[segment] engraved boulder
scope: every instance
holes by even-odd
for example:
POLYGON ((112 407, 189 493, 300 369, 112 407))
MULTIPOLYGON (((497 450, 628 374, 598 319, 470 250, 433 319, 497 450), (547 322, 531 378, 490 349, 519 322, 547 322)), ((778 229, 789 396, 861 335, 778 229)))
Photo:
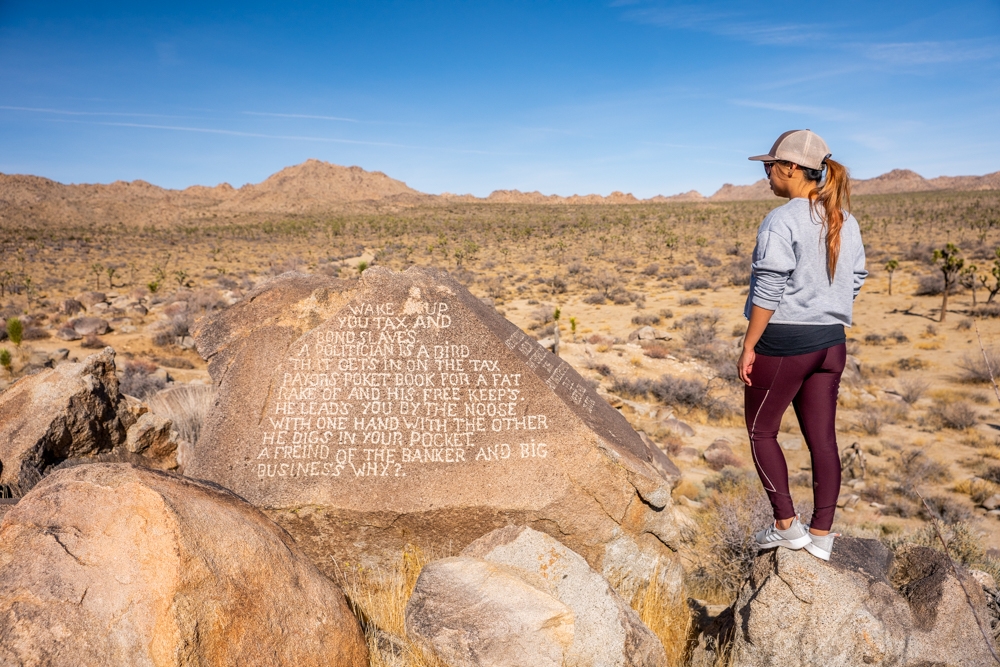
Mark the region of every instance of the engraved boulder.
POLYGON ((286 533, 253 507, 225 490, 200 482, 124 464, 92 464, 58 471, 47 477, 2 517, 0 536, 0 664, 148 665, 368 666, 368 655, 364 637, 339 588, 314 567, 286 533))
POLYGON ((671 483, 652 464, 652 453, 620 413, 610 407, 572 367, 549 352, 443 272, 416 267, 401 273, 373 266, 356 281, 287 273, 254 290, 234 306, 200 321, 193 334, 219 392, 185 473, 221 484, 257 505, 294 536, 322 570, 334 575, 336 560, 374 564, 392 561, 408 542, 438 553, 459 550, 487 532, 514 523, 551 534, 585 558, 594 569, 619 583, 625 595, 656 573, 679 587, 680 568, 674 551, 678 537, 670 495, 671 483))

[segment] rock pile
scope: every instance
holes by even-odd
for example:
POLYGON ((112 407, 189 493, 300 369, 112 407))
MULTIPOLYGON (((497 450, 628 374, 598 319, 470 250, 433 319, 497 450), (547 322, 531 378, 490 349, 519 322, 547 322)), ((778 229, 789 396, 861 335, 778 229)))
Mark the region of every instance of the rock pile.
POLYGON ((0 395, 0 485, 10 489, 15 496, 23 496, 46 474, 58 466, 120 452, 122 458, 128 459, 128 455, 142 455, 144 465, 165 469, 176 468, 177 439, 168 422, 164 423, 144 414, 145 407, 120 394, 118 379, 115 373, 114 350, 107 348, 79 363, 65 363, 21 379, 0 395))
POLYGON ((410 541, 431 551, 464 546, 494 528, 517 523, 556 535, 598 571, 630 587, 646 582, 655 570, 679 587, 676 535, 670 500, 671 482, 653 464, 653 453, 619 413, 610 407, 572 367, 543 348, 445 274, 417 267, 400 274, 373 266, 356 282, 288 273, 255 290, 236 305, 200 321, 194 335, 218 390, 218 402, 204 427, 187 474, 221 483, 260 507, 295 536, 322 569, 332 567, 331 557, 372 563, 394 559, 410 541))
POLYGON ((0 664, 65 664, 121 666, 169 664, 173 665, 368 666, 365 640, 339 589, 310 563, 288 535, 254 508, 222 489, 192 480, 120 464, 93 464, 62 470, 47 477, 0 519, 0 664))

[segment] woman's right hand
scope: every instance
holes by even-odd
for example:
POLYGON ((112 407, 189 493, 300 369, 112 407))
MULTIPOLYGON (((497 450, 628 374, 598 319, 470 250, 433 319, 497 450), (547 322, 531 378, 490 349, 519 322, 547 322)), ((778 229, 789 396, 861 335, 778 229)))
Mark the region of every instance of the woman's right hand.
POLYGON ((738 373, 741 380, 748 386, 752 386, 750 375, 755 359, 756 354, 753 348, 748 348, 744 347, 738 361, 738 373))

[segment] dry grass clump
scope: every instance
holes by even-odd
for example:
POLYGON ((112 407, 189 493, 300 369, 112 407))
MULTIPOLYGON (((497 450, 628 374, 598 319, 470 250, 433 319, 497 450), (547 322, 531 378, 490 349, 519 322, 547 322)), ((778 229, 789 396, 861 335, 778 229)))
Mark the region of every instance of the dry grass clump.
POLYGON ((773 520, 771 508, 764 493, 756 479, 739 470, 724 468, 711 483, 715 491, 704 501, 704 505, 694 517, 697 528, 691 540, 692 562, 688 570, 688 584, 694 596, 716 603, 730 604, 750 571, 757 549, 753 533, 765 527, 773 520))
POLYGON ((432 656, 425 655, 419 648, 407 639, 405 629, 405 607, 414 589, 421 570, 429 560, 418 547, 408 545, 402 552, 399 559, 393 567, 384 570, 350 566, 341 571, 340 580, 349 604, 360 621, 368 643, 371 667, 446 667, 443 663, 432 656))
POLYGON ((955 484, 953 488, 955 492, 969 495, 970 499, 977 505, 983 502, 990 497, 1000 492, 1000 485, 985 479, 977 478, 972 478, 963 480, 955 484))
POLYGON ((907 404, 912 405, 921 399, 929 387, 929 382, 919 377, 912 377, 899 379, 897 393, 907 404))
POLYGON ((181 384, 161 391, 149 397, 146 402, 150 412, 170 420, 182 441, 178 448, 178 462, 182 471, 191 454, 191 448, 196 445, 204 419, 215 403, 215 388, 211 385, 181 384))
POLYGON ((946 428, 957 430, 965 430, 975 425, 978 420, 978 414, 974 407, 965 401, 960 400, 952 402, 935 404, 929 411, 929 414, 936 418, 946 428))

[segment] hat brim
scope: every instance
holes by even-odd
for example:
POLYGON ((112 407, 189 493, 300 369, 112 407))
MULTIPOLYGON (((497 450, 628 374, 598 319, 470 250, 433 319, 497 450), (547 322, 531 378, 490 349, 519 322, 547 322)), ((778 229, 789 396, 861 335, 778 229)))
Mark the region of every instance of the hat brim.
POLYGON ((769 154, 763 154, 765 155, 760 155, 749 157, 748 156, 748 160, 755 161, 770 162, 779 160, 776 157, 769 154))

